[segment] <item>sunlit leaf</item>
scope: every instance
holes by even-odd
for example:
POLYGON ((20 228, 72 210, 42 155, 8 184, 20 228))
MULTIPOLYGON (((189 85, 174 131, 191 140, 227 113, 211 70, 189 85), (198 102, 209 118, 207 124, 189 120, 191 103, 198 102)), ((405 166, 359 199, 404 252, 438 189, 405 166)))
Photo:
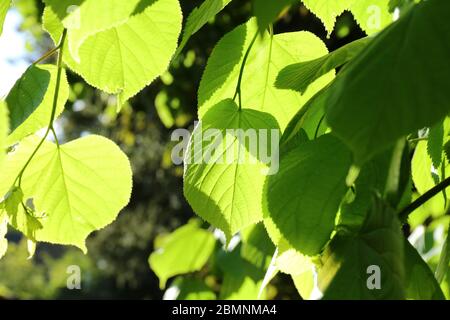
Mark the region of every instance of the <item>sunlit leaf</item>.
MULTIPOLYGON (((74 245, 86 252, 85 240, 88 235, 95 230, 99 230, 112 222, 117 216, 119 212, 129 201, 131 190, 131 171, 129 161, 116 145, 108 139, 98 136, 87 136, 59 146, 49 142, 44 143, 26 169, 23 176, 21 189, 24 195, 23 200, 32 199, 38 221, 42 224, 42 228, 35 231, 34 237, 35 241, 74 245)), ((24 140, 15 151, 9 154, 0 175, 0 193, 5 194, 10 190, 18 174, 36 147, 39 141, 37 137, 33 136, 24 140)), ((24 215, 23 208, 19 206, 19 214, 24 215)), ((25 233, 23 226, 17 225, 18 229, 25 233)))
POLYGON ((150 267, 157 275, 160 281, 160 287, 164 288, 168 279, 174 276, 187 273, 198 271, 203 267, 213 252, 215 245, 215 240, 212 233, 200 228, 196 222, 194 221, 176 230, 165 239, 164 243, 161 247, 157 247, 155 251, 150 255, 149 260, 150 267))

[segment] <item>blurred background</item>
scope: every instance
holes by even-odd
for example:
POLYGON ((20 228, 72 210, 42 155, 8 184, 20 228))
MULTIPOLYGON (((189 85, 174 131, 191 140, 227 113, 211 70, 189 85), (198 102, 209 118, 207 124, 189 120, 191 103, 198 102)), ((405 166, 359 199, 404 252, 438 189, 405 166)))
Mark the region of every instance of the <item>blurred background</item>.
MULTIPOLYGON (((117 142, 131 160, 134 176, 133 194, 130 203, 121 213, 116 221, 106 228, 91 235, 86 243, 89 251, 86 256, 78 249, 53 245, 39 244, 34 258, 27 261, 26 241, 11 230, 8 235, 10 242, 8 253, 0 262, 0 298, 8 299, 87 298, 138 299, 161 299, 165 293, 160 289, 157 277, 149 268, 148 257, 153 250, 155 237, 172 231, 187 222, 194 214, 184 199, 182 189, 182 166, 174 166, 171 161, 171 148, 170 133, 176 128, 192 129, 193 122, 196 118, 196 93, 207 59, 216 43, 222 36, 250 18, 252 10, 250 0, 233 2, 212 21, 193 36, 183 52, 166 73, 125 105, 120 114, 115 114, 116 104, 115 97, 109 96, 89 86, 78 76, 69 72, 68 76, 71 90, 65 113, 58 121, 57 126, 61 141, 68 141, 89 133, 104 135, 117 142), (79 265, 82 271, 82 290, 66 290, 67 266, 74 264, 79 265)), ((14 5, 7 16, 3 34, 0 39, 0 96, 6 95, 14 83, 32 62, 53 47, 53 43, 41 27, 40 19, 44 6, 40 0, 15 0, 14 5)), ((349 12, 342 14, 337 21, 336 29, 328 39, 323 24, 299 3, 283 14, 274 28, 275 33, 291 31, 308 30, 322 38, 331 51, 364 35, 349 12)), ((271 292, 269 296, 283 299, 300 299, 291 281, 282 276, 277 279, 276 292, 271 292)), ((180 0, 185 18, 197 6, 201 4, 201 0, 180 0)))

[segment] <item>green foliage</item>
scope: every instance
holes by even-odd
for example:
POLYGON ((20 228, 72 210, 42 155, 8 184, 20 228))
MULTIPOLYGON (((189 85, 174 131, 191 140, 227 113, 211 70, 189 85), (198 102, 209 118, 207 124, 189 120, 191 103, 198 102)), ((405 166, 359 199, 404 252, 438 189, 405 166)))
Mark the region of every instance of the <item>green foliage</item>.
POLYGON ((292 246, 302 253, 310 256, 318 254, 329 239, 335 224, 335 219, 341 200, 347 191, 346 178, 351 165, 351 155, 347 148, 337 139, 330 135, 325 135, 313 141, 302 144, 287 153, 281 158, 280 169, 279 173, 269 178, 266 183, 265 190, 267 197, 266 213, 273 221, 281 233, 292 246))
POLYGON ((328 102, 327 122, 338 137, 342 138, 354 153, 356 163, 362 164, 378 152, 393 144, 397 139, 423 127, 433 125, 445 116, 450 110, 450 106, 446 88, 449 72, 446 52, 442 45, 450 40, 450 28, 447 22, 450 5, 448 1, 435 0, 422 2, 401 17, 395 24, 381 32, 364 51, 361 55, 354 59, 350 65, 342 71, 330 88, 330 95, 328 102), (422 57, 428 57, 420 64, 416 63, 422 57), (432 25, 428 23, 431 19, 436 22, 432 25), (436 91, 441 93, 436 96, 436 91))
POLYGON ((184 178, 184 193, 188 201, 197 214, 225 233, 228 240, 236 233, 246 227, 262 220, 262 210, 261 206, 263 193, 264 173, 270 170, 268 166, 247 142, 244 136, 248 129, 278 129, 277 123, 273 117, 266 113, 251 109, 240 109, 230 98, 214 106, 204 115, 202 120, 193 132, 187 155, 185 159, 186 167, 184 178), (227 131, 231 129, 242 129, 242 137, 231 134, 227 131), (220 135, 208 133, 210 129, 219 129, 220 135))
POLYGON ((253 0, 253 10, 254 14, 257 19, 258 29, 259 27, 260 32, 264 33, 266 29, 271 23, 275 21, 278 16, 282 11, 284 9, 288 7, 292 4, 298 0, 281 0, 275 1, 257 0, 253 0))
MULTIPOLYGON (((7 96, 6 101, 9 110, 11 131, 7 139, 9 146, 29 135, 47 126, 52 113, 52 106, 55 94, 57 78, 57 68, 52 65, 34 65, 29 68, 15 84, 7 96)), ((55 117, 59 116, 63 110, 69 95, 69 86, 64 72, 61 81, 59 85, 58 98, 55 111, 55 117)))
POLYGON ((155 247, 156 251, 151 254, 149 258, 149 262, 150 266, 158 276, 160 280, 160 287, 164 288, 168 279, 174 276, 198 271, 204 266, 214 250, 215 246, 215 240, 213 234, 199 227, 197 221, 194 221, 178 229, 171 234, 163 237, 155 247))
MULTIPOLYGON (((134 156, 133 169, 142 188, 137 191, 148 202, 124 211, 140 210, 145 213, 130 228, 159 233, 148 261, 163 289, 173 276, 164 297, 174 299, 268 299, 276 297, 284 274, 303 299, 314 298, 320 289, 324 299, 442 299, 449 294, 449 252, 447 187, 448 183, 448 85, 449 1, 429 0, 416 5, 409 1, 369 0, 303 0, 305 7, 322 21, 329 36, 339 15, 349 10, 363 31, 371 37, 358 39, 329 53, 323 41, 308 31, 277 33, 284 23, 272 26, 295 1, 253 1, 253 18, 236 27, 234 20, 212 38, 228 31, 211 51, 211 47, 196 48, 183 55, 183 49, 206 24, 213 21, 231 21, 228 12, 215 19, 217 13, 239 4, 230 0, 206 0, 188 15, 179 47, 178 42, 182 26, 182 14, 179 0, 45 0, 41 6, 42 24, 56 46, 29 67, 0 104, 0 256, 7 262, 0 266, 0 296, 14 297, 9 290, 16 290, 19 297, 25 297, 46 277, 40 268, 30 287, 15 286, 1 277, 19 265, 27 272, 36 266, 29 261, 19 264, 5 252, 9 248, 16 255, 18 247, 7 232, 24 234, 20 247, 32 258, 39 242, 76 246, 87 253, 86 239, 90 234, 111 224, 130 200, 133 181, 130 161, 115 143, 75 124, 84 135, 60 135, 56 123, 67 103, 84 101, 89 112, 107 106, 101 116, 93 112, 96 123, 122 124, 115 131, 124 148, 134 156), (184 126, 193 116, 185 113, 186 106, 196 103, 193 85, 181 86, 191 97, 188 103, 173 96, 171 84, 177 82, 177 69, 203 66, 207 53, 209 57, 197 92, 199 121, 193 131, 184 156, 183 193, 194 212, 213 226, 208 230, 196 219, 167 235, 147 220, 159 191, 147 191, 152 182, 140 175, 149 165, 134 148, 148 145, 153 161, 163 154, 162 167, 181 179, 183 169, 171 167, 169 151, 153 145, 161 131, 146 131, 148 107, 139 97, 133 98, 134 111, 126 101, 163 74, 158 90, 148 90, 155 105, 161 128, 184 126), (408 220, 413 233, 407 240, 401 228, 408 220), (56 65, 39 64, 57 53, 56 65), (400 9, 400 19, 392 22, 393 7, 400 9), (82 80, 107 94, 96 95, 82 80), (66 78, 65 64, 70 72, 71 89, 66 78), (425 242, 432 235, 433 245, 425 242)), ((137 246, 147 254, 152 244, 136 233, 122 241, 137 246)), ((184 209, 176 197, 162 200, 158 210, 184 209)), ((172 188, 162 169, 152 178, 162 182, 158 189, 172 188)), ((47 297, 60 289, 62 279, 58 278, 42 296, 47 297)), ((1 25, 10 1, 1 1, 0 20, 1 25)), ((247 15, 251 10, 248 3, 238 8, 247 15)), ((109 267, 103 258, 98 263, 106 273, 109 267)), ((170 229, 180 224, 169 219, 170 229)), ((54 267, 61 274, 63 265, 54 267)))
POLYGON ((254 20, 250 20, 249 22, 236 28, 221 39, 212 52, 203 75, 198 92, 199 107, 198 111, 200 120, 215 105, 225 99, 234 98, 242 64, 243 64, 246 51, 250 49, 242 75, 241 88, 241 93, 242 108, 255 110, 271 114, 277 121, 282 132, 291 118, 312 96, 333 78, 332 72, 313 83, 303 95, 291 91, 276 89, 274 85, 278 73, 286 66, 296 62, 310 60, 328 54, 327 49, 321 40, 309 32, 295 32, 279 34, 272 37, 265 33, 263 37, 257 37, 257 27, 254 20))
POLYGON ((310 61, 293 64, 286 67, 279 73, 275 84, 277 88, 284 89, 291 89, 303 93, 306 91, 310 84, 322 76, 334 69, 341 66, 350 61, 360 53, 370 42, 370 38, 363 38, 346 45, 320 58, 310 61))
MULTIPOLYGON (((178 37, 181 30, 181 11, 177 0, 153 0, 139 1, 135 0, 135 7, 126 5, 131 12, 123 23, 118 23, 122 18, 122 13, 117 17, 108 21, 101 21, 106 25, 113 25, 109 28, 105 28, 101 23, 97 27, 99 31, 92 34, 88 37, 84 35, 72 34, 69 28, 68 37, 69 49, 71 43, 75 43, 70 51, 66 50, 64 60, 72 70, 79 74, 90 84, 106 92, 119 95, 119 105, 135 95, 165 71, 176 49, 178 37), (78 51, 79 59, 74 55, 75 47, 79 47, 78 51), (153 30, 147 33, 146 30, 153 30)), ((96 5, 87 6, 84 11, 84 3, 79 10, 72 13, 66 17, 73 24, 74 15, 79 14, 82 21, 98 14, 96 5)), ((53 40, 58 39, 55 23, 60 17, 57 12, 53 12, 51 5, 47 7, 48 15, 46 29, 53 34, 53 40)), ((112 9, 109 3, 102 1, 98 3, 112 9)), ((61 11, 67 12, 68 3, 61 11)), ((98 1, 85 1, 89 3, 98 1)), ((58 3, 58 7, 63 4, 58 3)), ((64 22, 60 21, 61 26, 64 22)), ((89 29, 89 33, 93 31, 89 29)))
POLYGON ((204 0, 202 4, 198 7, 193 10, 188 17, 185 25, 181 42, 179 46, 175 55, 176 57, 181 52, 188 42, 190 38, 212 19, 233 0, 204 0))
POLYGON ((324 293, 324 299, 402 299, 406 296, 404 292, 405 270, 403 260, 404 252, 403 245, 404 245, 399 222, 392 210, 377 199, 371 209, 361 230, 356 234, 349 234, 344 231, 338 231, 325 252, 323 258, 323 266, 319 272, 319 286, 324 293), (373 265, 380 268, 382 275, 380 280, 382 285, 376 290, 370 290, 368 284, 370 280, 368 268, 373 265))
POLYGON ((420 256, 413 246, 406 240, 404 246, 405 263, 406 299, 427 300, 445 300, 444 295, 436 279, 430 269, 420 256))
MULTIPOLYGON (((129 161, 116 145, 107 139, 97 136, 89 136, 62 145, 58 145, 48 142, 43 143, 24 174, 21 188, 23 192, 22 200, 16 202, 32 200, 36 209, 33 213, 18 204, 17 223, 12 219, 13 226, 33 239, 53 243, 74 245, 86 252, 85 239, 92 231, 100 229, 111 223, 116 217, 120 210, 128 203, 131 191, 131 171, 129 161), (43 225, 40 229, 36 227, 36 221, 43 225)), ((0 194, 6 194, 39 142, 34 136, 22 141, 15 151, 8 156, 1 173, 0 194)))
POLYGON ((2 101, 0 101, 0 167, 5 157, 5 153, 7 146, 7 137, 9 130, 9 123, 8 112, 6 104, 2 101))
POLYGON ((378 32, 387 25, 392 22, 392 17, 388 10, 389 0, 341 0, 337 1, 319 0, 302 0, 306 7, 310 10, 320 19, 321 19, 329 35, 330 35, 333 30, 336 20, 336 18, 346 10, 351 11, 361 28, 369 35, 378 32))

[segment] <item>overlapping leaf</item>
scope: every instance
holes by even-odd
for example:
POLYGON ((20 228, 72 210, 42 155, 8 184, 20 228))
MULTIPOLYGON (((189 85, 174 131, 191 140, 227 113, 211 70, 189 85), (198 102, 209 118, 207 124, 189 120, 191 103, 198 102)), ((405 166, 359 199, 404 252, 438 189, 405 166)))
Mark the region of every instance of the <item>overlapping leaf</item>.
MULTIPOLYGON (((108 93, 117 94, 121 103, 132 97, 140 91, 166 70, 177 46, 178 37, 180 33, 182 16, 178 0, 145 0, 139 2, 129 18, 122 23, 92 34, 86 38, 81 37, 74 42, 82 42, 78 48, 79 61, 67 51, 64 56, 65 61, 71 69, 78 73, 90 84, 108 93)), ((53 39, 58 39, 58 35, 61 31, 61 22, 55 12, 47 12, 45 22, 46 30, 53 34, 53 39)), ((73 40, 70 33, 68 37, 68 44, 73 40)), ((90 12, 87 18, 99 12, 90 12)), ((122 13, 115 20, 121 21, 122 13)), ((108 18, 104 25, 112 23, 108 18)), ((88 10, 93 10, 96 6, 92 5, 88 10)), ((48 11, 52 7, 47 7, 48 11)), ((85 12, 80 9, 81 13, 85 12)))
POLYGON ((302 0, 306 7, 318 17, 323 23, 329 36, 333 30, 336 20, 336 18, 346 10, 351 11, 361 28, 369 35, 382 30, 387 25, 392 22, 392 16, 389 10, 389 0, 339 0, 335 1, 323 0, 302 0))
MULTIPOLYGON (((10 116, 10 127, 11 131, 7 139, 8 144, 10 145, 48 125, 52 111, 57 79, 57 67, 52 65, 32 65, 27 70, 15 84, 9 93, 6 99, 10 116)), ((61 78, 57 102, 55 112, 55 118, 62 112, 69 95, 69 86, 66 77, 65 71, 63 70, 61 78)))
POLYGON ((298 0, 279 0, 275 1, 259 0, 253 0, 253 12, 257 19, 258 27, 261 32, 264 32, 267 27, 273 22, 275 21, 277 17, 281 12, 284 9, 298 0))
POLYGON ((176 56, 182 51, 190 38, 193 35, 198 31, 216 15, 228 5, 232 0, 205 0, 200 6, 196 8, 192 11, 187 19, 186 24, 184 28, 182 39, 180 44, 175 55, 176 56))
POLYGON ((225 100, 213 107, 204 115, 202 120, 195 129, 192 135, 187 157, 185 158, 184 193, 189 203, 197 214, 210 223, 224 232, 229 240, 232 235, 245 227, 262 220, 262 188, 265 177, 269 172, 270 160, 261 159, 260 150, 267 151, 269 156, 273 146, 277 152, 277 141, 271 144, 271 130, 279 130, 274 118, 269 114, 251 109, 239 109, 231 99, 225 100), (258 129, 267 130, 268 136, 266 144, 258 136, 258 129), (246 137, 247 133, 251 136, 252 132, 257 134, 249 144, 246 137), (210 129, 218 129, 217 134, 211 133, 210 129))
POLYGON ((364 52, 351 62, 339 75, 330 88, 330 96, 328 103, 327 121, 334 133, 344 140, 355 154, 356 161, 360 164, 368 160, 375 154, 393 144, 400 138, 417 129, 433 125, 445 116, 450 110, 450 99, 446 84, 450 81, 450 66, 447 62, 448 58, 448 49, 445 45, 450 42, 450 26, 447 22, 450 17, 450 1, 434 0, 420 3, 402 17, 394 24, 378 35, 369 45, 364 52), (422 63, 418 64, 419 59, 422 63))
POLYGON ((364 225, 358 234, 349 234, 342 232, 337 233, 325 251, 323 258, 323 265, 319 271, 319 286, 324 295, 324 299, 403 299, 405 295, 404 289, 405 279, 404 256, 404 239, 400 228, 400 224, 393 211, 380 202, 376 201, 366 220, 364 225), (378 289, 371 290, 367 284, 371 275, 368 271, 370 266, 378 267, 381 274, 379 274, 380 285, 378 289))
MULTIPOLYGON (((327 49, 321 40, 309 32, 291 32, 293 33, 276 34, 272 40, 268 34, 257 38, 251 49, 243 71, 241 90, 242 96, 242 108, 256 110, 269 113, 275 117, 282 131, 292 117, 313 95, 330 81, 333 77, 332 73, 325 75, 312 84, 303 96, 293 91, 275 89, 274 84, 279 71, 290 64, 314 59, 327 54, 327 49)), ((221 39, 214 49, 210 57, 200 85, 198 95, 200 120, 212 106, 223 100, 234 97, 244 55, 258 31, 254 19, 236 28, 221 39)))
POLYGON ((341 66, 351 60, 361 52, 367 45, 370 41, 370 38, 362 38, 346 45, 324 56, 311 61, 296 63, 288 66, 281 70, 277 77, 276 83, 275 84, 277 88, 284 89, 290 89, 295 90, 301 93, 305 92, 309 85, 322 76, 336 68, 341 66))
POLYGON ((422 300, 445 300, 444 295, 437 281, 429 267, 416 250, 409 242, 405 240, 404 249, 405 247, 405 271, 406 279, 405 277, 406 287, 405 294, 407 299, 422 300))
POLYGON ((347 190, 346 179, 352 161, 350 151, 336 138, 330 135, 324 135, 315 140, 301 144, 287 153, 281 159, 279 173, 268 178, 265 184, 265 194, 267 198, 264 209, 266 215, 272 219, 277 228, 293 248, 306 255, 317 255, 330 238, 331 233, 334 228, 336 215, 340 204, 347 190))
MULTIPOLYGON (((131 171, 129 161, 116 145, 108 139, 98 136, 89 136, 58 146, 49 142, 44 143, 26 169, 22 181, 23 201, 35 208, 32 213, 43 227, 34 231, 33 238, 38 241, 74 245, 86 251, 85 239, 93 231, 103 228, 114 220, 120 211, 129 201, 131 189, 131 171)), ((39 139, 33 136, 22 141, 15 151, 9 154, 0 175, 0 193, 4 195, 10 190, 19 172, 35 149, 39 139)), ((25 225, 30 227, 29 223, 17 223, 16 227, 26 235, 25 225)), ((17 216, 30 216, 30 212, 23 212, 23 207, 19 205, 17 216)))

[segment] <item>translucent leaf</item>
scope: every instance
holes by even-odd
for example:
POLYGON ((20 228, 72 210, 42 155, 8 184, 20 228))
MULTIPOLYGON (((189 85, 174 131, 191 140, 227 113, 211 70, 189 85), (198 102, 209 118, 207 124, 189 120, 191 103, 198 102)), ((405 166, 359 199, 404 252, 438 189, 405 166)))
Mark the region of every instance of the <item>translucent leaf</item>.
POLYGON ((309 85, 322 76, 353 59, 356 56, 365 48, 370 41, 370 38, 362 38, 346 45, 324 56, 311 61, 296 63, 288 66, 281 70, 277 77, 276 83, 275 84, 277 88, 284 89, 291 89, 303 93, 305 92, 309 85))
MULTIPOLYGON (((319 90, 334 78, 331 72, 313 83, 303 96, 293 91, 275 89, 274 84, 278 73, 286 66, 293 63, 315 59, 328 53, 324 43, 314 35, 308 32, 293 32, 275 35, 272 40, 268 34, 257 38, 251 49, 244 69, 241 88, 242 96, 242 108, 255 110, 269 113, 275 117, 282 131, 295 113, 319 90)), ((209 59, 201 81, 198 93, 199 109, 199 116, 201 120, 206 112, 217 103, 225 99, 234 97, 244 55, 258 31, 254 19, 236 28, 221 39, 214 49, 209 59)))
POLYGON ((201 217, 224 232, 228 240, 236 233, 246 227, 262 220, 262 211, 261 207, 263 182, 273 165, 277 164, 277 158, 273 164, 271 157, 267 160, 261 158, 261 152, 255 151, 254 146, 264 151, 277 150, 277 145, 272 142, 272 129, 278 134, 278 127, 274 118, 266 113, 250 109, 239 110, 236 104, 230 99, 225 100, 213 107, 207 112, 194 130, 189 147, 188 154, 185 159, 184 188, 185 197, 196 213, 201 217), (260 129, 267 130, 267 145, 259 135, 260 129), (249 144, 246 135, 252 136, 255 132, 255 136, 249 144))
POLYGON ((1 0, 0 3, 0 36, 1 36, 3 29, 3 24, 8 10, 11 2, 10 0, 1 0))
POLYGON ((405 258, 406 292, 406 299, 423 300, 443 300, 445 299, 437 281, 429 267, 416 250, 409 242, 405 240, 405 258))
POLYGON ((198 7, 193 10, 188 17, 185 25, 181 42, 179 46, 175 55, 176 57, 182 51, 190 38, 193 35, 198 31, 228 5, 232 0, 204 0, 202 4, 198 7))
POLYGON ((213 252, 215 247, 215 239, 212 233, 200 228, 196 222, 192 222, 176 230, 166 238, 163 246, 157 248, 149 257, 149 264, 160 280, 160 287, 164 288, 168 279, 174 276, 187 273, 198 271, 204 266, 213 252))
POLYGON ((0 101, 0 169, 4 159, 7 147, 7 135, 9 131, 9 125, 8 110, 6 104, 2 101, 0 101))
POLYGON ((257 19, 258 27, 261 32, 264 32, 267 27, 273 22, 275 21, 278 16, 282 11, 284 9, 288 7, 292 4, 298 0, 279 0, 275 1, 259 0, 253 0, 253 12, 257 19))
POLYGON ((303 255, 294 249, 289 246, 284 239, 279 245, 279 251, 278 255, 276 259, 276 265, 281 272, 294 276, 299 276, 312 270, 315 265, 311 262, 311 258, 303 255))
POLYGON ((351 154, 345 146, 337 139, 330 135, 324 135, 315 140, 304 143, 284 155, 281 159, 279 172, 275 175, 269 177, 265 184, 264 193, 267 198, 264 202, 264 213, 272 219, 277 228, 290 245, 301 253, 312 256, 318 254, 330 238, 331 233, 334 228, 336 215, 341 201, 347 191, 346 178, 351 165, 351 154))
POLYGON ((166 300, 216 300, 216 294, 200 279, 191 278, 185 277, 178 277, 173 281, 168 289, 167 289, 163 299, 166 300))
POLYGON ((51 10, 56 15, 63 25, 68 31, 68 38, 69 50, 74 58, 79 62, 79 49, 83 42, 90 36, 105 30, 124 23, 134 14, 140 10, 141 0, 74 0, 44 0, 47 6, 47 10, 51 10))
POLYGON ((312 293, 315 286, 314 274, 313 270, 309 270, 299 275, 293 275, 291 276, 293 280, 295 286, 301 297, 305 300, 310 299, 312 293))
POLYGON ((404 241, 399 222, 393 210, 387 207, 379 201, 375 201, 373 206, 360 232, 356 234, 351 234, 341 231, 336 234, 323 255, 323 265, 318 272, 319 286, 324 295, 324 299, 404 299, 405 274, 404 261, 404 241), (367 284, 376 285, 377 280, 368 278, 372 276, 378 277, 373 270, 378 270, 379 288, 371 290, 367 284))
POLYGON ((325 0, 302 0, 303 4, 322 21, 329 36, 332 33, 337 17, 342 14, 345 10, 349 9, 354 0, 339 0, 335 1, 325 0))
POLYGON ((439 168, 442 160, 443 147, 444 141, 444 126, 443 122, 441 122, 430 128, 428 137, 427 150, 430 157, 432 161, 432 163, 435 168, 439 168))
POLYGON ((443 246, 442 247, 441 254, 438 265, 435 272, 438 283, 442 283, 446 275, 450 269, 449 267, 450 261, 450 228, 448 229, 447 230, 447 236, 443 246))
MULTIPOLYGON (((427 143, 424 141, 420 141, 417 145, 411 163, 412 177, 415 187, 419 194, 423 194, 440 182, 441 178, 441 167, 437 168, 433 167, 431 158, 429 156, 427 150, 427 143)), ((445 209, 445 199, 444 194, 442 191, 431 199, 425 204, 428 210, 428 212, 435 216, 443 214, 445 209)), ((445 161, 446 168, 445 172, 450 172, 450 165, 445 161)), ((450 187, 445 189, 446 194, 450 194, 450 187)))
POLYGON ((241 300, 260 299, 258 298, 264 299, 265 290, 261 292, 261 288, 266 270, 259 268, 252 263, 244 259, 241 254, 242 248, 245 244, 241 244, 231 252, 228 252, 221 250, 217 255, 216 263, 220 269, 224 273, 224 277, 220 293, 220 299, 241 300))
MULTIPOLYGON (((22 188, 25 199, 32 199, 38 219, 42 225, 42 229, 36 230, 34 240, 60 244, 74 245, 86 252, 85 239, 92 231, 101 229, 113 221, 121 210, 129 201, 132 186, 130 165, 128 159, 116 145, 108 139, 98 136, 87 136, 59 146, 46 141, 39 150, 25 171, 22 182, 22 188)), ((20 171, 40 140, 33 136, 22 141, 15 151, 8 155, 4 168, 0 173, 0 194, 6 194, 11 187, 20 171)), ((26 232, 19 224, 18 230, 26 232)))
POLYGON ((361 28, 366 34, 371 35, 381 31, 384 28, 393 22, 393 16, 389 9, 389 0, 354 0, 351 6, 351 11, 357 22, 361 28))
POLYGON ((395 143, 399 138, 421 128, 433 125, 444 117, 450 110, 450 99, 447 84, 450 80, 450 69, 446 44, 450 42, 450 26, 447 22, 450 17, 450 1, 424 1, 417 5, 391 26, 374 38, 365 51, 353 60, 338 76, 329 89, 327 121, 333 132, 345 141, 355 154, 355 160, 360 164, 368 160, 375 154, 395 143), (417 65, 418 60, 424 61, 417 65))
POLYGON ((334 1, 326 0, 302 0, 306 7, 318 17, 323 23, 329 36, 333 30, 336 20, 345 10, 351 11, 361 28, 369 35, 382 30, 387 25, 392 22, 392 16, 389 11, 389 0, 338 0, 334 1))
POLYGON ((7 215, 10 226, 11 225, 17 230, 21 231, 27 238, 34 240, 36 236, 36 231, 42 228, 42 225, 36 216, 34 210, 30 208, 25 204, 26 200, 24 197, 24 194, 21 188, 17 187, 13 187, 5 196, 4 205, 4 211, 7 215))
MULTIPOLYGON (((118 95, 120 104, 135 95, 166 70, 177 46, 178 37, 181 31, 182 15, 178 0, 142 0, 133 12, 132 16, 123 23, 91 35, 84 40, 79 48, 79 62, 66 49, 64 59, 71 69, 78 73, 90 84, 108 93, 118 95)), ((46 31, 57 33, 61 30, 57 23, 58 15, 46 12, 46 31)), ((53 40, 58 37, 56 35, 52 35, 53 40)))
POLYGON ((264 226, 262 223, 258 223, 243 230, 241 234, 241 240, 243 244, 241 248, 241 254, 242 258, 251 263, 258 268, 266 271, 270 264, 273 255, 275 251, 275 247, 270 239, 264 226))
MULTIPOLYGON (((56 85, 57 75, 57 67, 53 65, 38 65, 29 67, 20 79, 19 78, 9 93, 6 100, 9 110, 11 132, 7 139, 8 144, 11 145, 28 135, 35 133, 40 129, 47 126, 51 116, 56 85)), ((69 87, 64 69, 61 76, 60 86, 56 108, 55 119, 62 112, 69 95, 69 87)))

